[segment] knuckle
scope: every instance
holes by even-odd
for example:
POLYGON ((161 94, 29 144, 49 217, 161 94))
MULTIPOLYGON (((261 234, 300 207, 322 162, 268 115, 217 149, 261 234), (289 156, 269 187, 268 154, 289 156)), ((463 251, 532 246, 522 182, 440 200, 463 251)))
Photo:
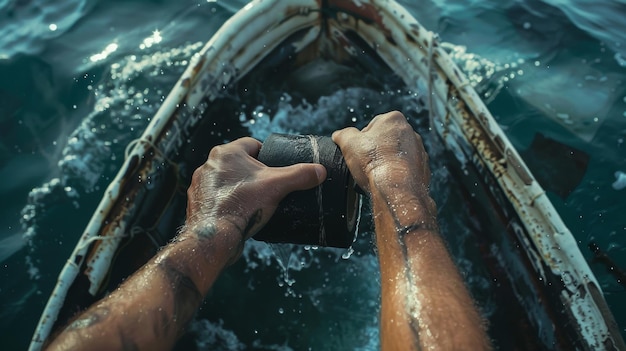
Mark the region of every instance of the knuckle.
POLYGON ((400 118, 405 119, 404 115, 401 112, 397 110, 393 110, 393 111, 388 112, 388 116, 391 118, 397 119, 400 118))
POLYGON ((389 112, 384 116, 390 121, 397 122, 406 121, 406 120, 405 116, 399 111, 395 110, 390 112, 389 112))
POLYGON ((212 148, 209 154, 208 162, 214 161, 219 162, 227 162, 232 161, 238 157, 240 157, 241 151, 235 149, 228 144, 219 145, 212 148))
POLYGON ((209 153, 209 159, 218 159, 222 157, 224 153, 224 150, 225 146, 223 145, 217 145, 219 146, 214 146, 209 153))

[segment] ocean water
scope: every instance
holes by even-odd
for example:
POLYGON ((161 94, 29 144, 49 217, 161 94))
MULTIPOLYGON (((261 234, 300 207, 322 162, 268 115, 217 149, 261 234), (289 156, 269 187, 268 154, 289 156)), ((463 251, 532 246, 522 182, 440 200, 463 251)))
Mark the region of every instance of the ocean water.
MULTIPOLYGON (((25 349, 59 272, 101 196, 123 160, 126 145, 139 135, 193 55, 232 14, 245 5, 245 1, 40 1, 0 0, 0 195, 5 199, 0 205, 0 336, 3 350, 25 349)), ((626 269, 626 79, 626 2, 617 0, 476 0, 452 1, 426 0, 401 2, 425 26, 438 34, 481 93, 498 122, 544 184, 552 201, 577 240, 598 279, 620 327, 626 338, 626 288, 613 272, 626 269), (564 144, 587 156, 585 172, 567 165, 537 134, 564 144), (614 261, 613 269, 597 261, 588 246, 593 242, 614 261), (572 180, 574 189, 562 189, 572 180)), ((339 250, 266 244, 250 241, 241 260, 223 275, 191 328, 194 335, 183 341, 200 349, 377 349, 378 271, 371 243, 372 233, 364 229, 351 257, 339 250)), ((262 105, 238 116, 252 135, 262 139, 271 130, 327 133, 344 125, 324 120, 330 111, 343 108, 345 123, 364 124, 378 109, 420 110, 403 98, 408 92, 396 92, 375 107, 360 108, 363 99, 378 101, 371 90, 345 89, 306 105, 292 100, 288 92, 277 92, 278 107, 272 110, 262 105), (315 117, 307 126, 288 117, 300 114, 315 117)), ((456 260, 475 291, 487 290, 488 281, 472 280, 472 262, 462 258, 456 260)), ((448 209, 447 192, 442 183, 435 183, 439 205, 448 209)), ((497 308, 487 300, 483 309, 488 314, 497 308)), ((445 223, 444 227, 463 228, 463 223, 445 223)), ((372 223, 365 215, 362 225, 365 229, 372 223)), ((450 245, 463 246, 462 239, 450 245)))

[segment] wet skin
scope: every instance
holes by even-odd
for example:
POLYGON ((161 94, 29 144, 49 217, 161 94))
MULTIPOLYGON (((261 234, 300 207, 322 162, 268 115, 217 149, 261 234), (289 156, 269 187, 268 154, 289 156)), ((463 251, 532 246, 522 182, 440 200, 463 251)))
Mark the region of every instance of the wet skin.
MULTIPOLYGON (((74 319, 49 345, 50 350, 80 349, 97 350, 169 350, 181 334, 222 270, 239 258, 245 241, 256 233, 271 217, 281 199, 292 191, 309 189, 320 184, 326 177, 325 167, 315 164, 301 164, 278 168, 268 167, 256 160, 261 144, 252 138, 242 138, 211 150, 208 161, 195 171, 188 192, 186 223, 174 240, 116 290, 74 319)), ((333 134, 333 139, 339 146, 358 185, 369 193, 372 203, 381 273, 382 296, 381 317, 381 345, 384 350, 432 349, 451 350, 478 350, 490 348, 480 316, 438 233, 435 204, 428 194, 429 175, 428 158, 420 139, 400 112, 391 112, 374 118, 365 129, 346 128, 333 134)))
POLYGON ((427 155, 420 136, 416 134, 400 112, 392 112, 375 117, 362 131, 352 128, 346 128, 333 134, 333 139, 340 147, 350 170, 359 186, 369 192, 372 203, 377 245, 381 274, 381 349, 386 350, 486 350, 492 348, 485 332, 485 325, 470 295, 439 234, 436 216, 436 204, 429 195, 430 172, 427 155))

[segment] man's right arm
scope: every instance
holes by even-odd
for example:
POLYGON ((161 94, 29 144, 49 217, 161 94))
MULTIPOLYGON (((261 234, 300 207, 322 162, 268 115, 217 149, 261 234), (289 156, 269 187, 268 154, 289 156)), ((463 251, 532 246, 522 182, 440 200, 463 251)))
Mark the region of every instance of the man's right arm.
POLYGON ((347 128, 335 133, 332 138, 340 147, 352 174, 359 185, 371 194, 381 274, 382 295, 381 318, 381 345, 384 350, 430 349, 449 350, 483 350, 491 348, 483 323, 471 297, 438 232, 435 204, 428 192, 430 173, 427 156, 419 136, 413 130, 401 113, 393 112, 375 117, 361 132, 354 128, 347 128))

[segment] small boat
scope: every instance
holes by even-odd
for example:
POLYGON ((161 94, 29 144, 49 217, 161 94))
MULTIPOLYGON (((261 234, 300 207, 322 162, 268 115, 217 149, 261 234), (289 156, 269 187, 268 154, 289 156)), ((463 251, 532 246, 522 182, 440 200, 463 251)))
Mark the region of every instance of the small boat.
POLYGON ((265 79, 286 79, 305 67, 332 65, 364 71, 385 72, 397 78, 405 87, 423 93, 417 97, 428 109, 426 119, 445 150, 451 169, 465 186, 468 201, 473 204, 475 217, 483 224, 481 235, 475 238, 484 244, 483 258, 504 290, 513 297, 509 302, 516 313, 510 315, 508 336, 517 343, 515 349, 602 350, 622 350, 626 347, 598 283, 572 236, 541 187, 467 79, 440 44, 436 35, 422 27, 402 6, 392 0, 254 0, 229 19, 194 57, 140 138, 129 145, 126 160, 107 190, 61 273, 32 338, 30 350, 39 350, 47 338, 79 311, 101 298, 142 265, 170 239, 184 219, 186 201, 185 194, 193 170, 203 162, 209 149, 222 141, 214 131, 230 125, 232 117, 218 113, 228 90, 245 80, 249 82, 260 72, 265 72, 265 79))

